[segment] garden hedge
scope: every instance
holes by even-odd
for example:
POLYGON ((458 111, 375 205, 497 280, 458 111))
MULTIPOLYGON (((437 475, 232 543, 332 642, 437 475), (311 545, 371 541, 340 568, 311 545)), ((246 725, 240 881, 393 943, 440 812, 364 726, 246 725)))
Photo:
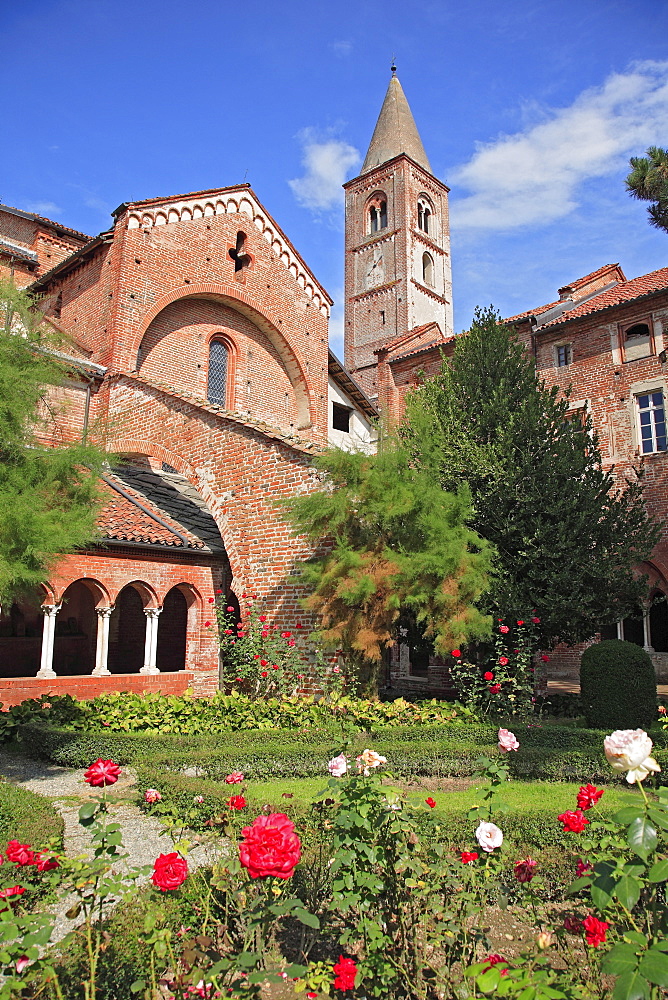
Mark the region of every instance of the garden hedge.
POLYGON ((620 640, 605 640, 591 646, 583 653, 580 666, 581 704, 587 723, 591 726, 611 731, 619 729, 649 729, 657 719, 657 687, 655 669, 647 652, 636 644, 620 640))

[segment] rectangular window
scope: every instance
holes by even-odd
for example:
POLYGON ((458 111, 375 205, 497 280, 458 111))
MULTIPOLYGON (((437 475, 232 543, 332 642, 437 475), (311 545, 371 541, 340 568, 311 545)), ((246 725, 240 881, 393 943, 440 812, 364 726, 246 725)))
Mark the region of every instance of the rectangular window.
POLYGON ((622 348, 624 363, 653 356, 655 351, 651 316, 619 326, 620 344, 622 348))
POLYGON ((647 454, 666 451, 667 447, 664 396, 662 390, 636 396, 638 409, 640 436, 640 449, 642 454, 647 454))
POLYGON ((333 429, 348 433, 350 432, 350 409, 347 408, 336 403, 333 403, 332 425, 333 429))
POLYGON ((557 366, 560 367, 566 366, 570 364, 572 359, 572 351, 570 345, 561 345, 556 347, 556 356, 557 366))

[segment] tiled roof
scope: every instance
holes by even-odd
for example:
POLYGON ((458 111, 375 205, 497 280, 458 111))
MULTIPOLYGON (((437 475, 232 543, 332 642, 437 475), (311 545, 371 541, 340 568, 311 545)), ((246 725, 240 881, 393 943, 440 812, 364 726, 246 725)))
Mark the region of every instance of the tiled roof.
POLYGON ((641 298, 647 295, 668 289, 668 266, 658 270, 618 284, 588 299, 580 305, 569 310, 557 318, 545 324, 542 328, 552 327, 641 298))
POLYGON ((17 258, 25 260, 31 263, 36 263, 38 258, 36 251, 13 242, 5 238, 0 238, 0 252, 8 253, 17 258))
POLYGON ((452 343, 456 338, 452 337, 445 340, 436 340, 420 346, 400 354, 395 355, 389 359, 391 364, 409 357, 438 348, 441 348, 446 345, 452 343))
POLYGON ((103 537, 112 540, 219 553, 224 552, 224 544, 214 520, 204 503, 185 477, 172 473, 158 473, 151 470, 132 466, 118 467, 103 477, 101 487, 105 500, 103 509, 98 520, 98 527, 103 537))
POLYGON ((559 304, 559 300, 531 309, 525 311, 506 318, 502 322, 509 323, 525 319, 531 316, 536 316, 545 312, 559 304))
POLYGON ((625 275, 617 262, 612 264, 604 265, 596 270, 574 281, 563 286, 559 290, 560 293, 567 290, 576 291, 601 277, 607 272, 611 272, 615 271, 619 272, 622 281, 626 280, 625 275))
POLYGON ((68 234, 81 241, 89 242, 91 237, 88 235, 65 226, 60 223, 43 216, 21 210, 8 205, 0 204, 0 211, 6 211, 12 214, 28 219, 44 223, 54 228, 62 233, 68 234))

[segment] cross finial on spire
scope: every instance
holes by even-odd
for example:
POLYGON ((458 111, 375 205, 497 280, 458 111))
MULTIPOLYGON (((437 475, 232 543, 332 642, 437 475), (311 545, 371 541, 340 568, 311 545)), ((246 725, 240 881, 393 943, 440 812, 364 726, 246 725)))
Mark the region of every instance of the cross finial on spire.
POLYGON ((392 59, 391 70, 393 76, 396 75, 397 69, 395 57, 393 55, 392 59))

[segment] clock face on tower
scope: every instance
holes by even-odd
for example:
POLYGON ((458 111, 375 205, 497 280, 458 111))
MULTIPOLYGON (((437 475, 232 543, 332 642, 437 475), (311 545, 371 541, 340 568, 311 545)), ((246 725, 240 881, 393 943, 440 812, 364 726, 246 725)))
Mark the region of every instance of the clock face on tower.
POLYGON ((365 269, 365 285, 367 289, 375 287, 382 284, 384 280, 384 264, 382 252, 376 249, 371 256, 367 259, 365 269))

